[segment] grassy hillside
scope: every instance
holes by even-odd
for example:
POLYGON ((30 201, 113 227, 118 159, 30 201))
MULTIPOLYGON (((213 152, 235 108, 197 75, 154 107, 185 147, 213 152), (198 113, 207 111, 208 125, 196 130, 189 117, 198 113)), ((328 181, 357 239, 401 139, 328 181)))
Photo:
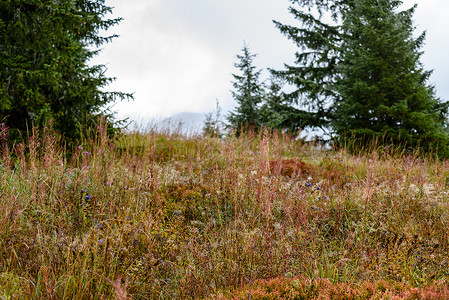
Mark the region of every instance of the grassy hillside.
POLYGON ((0 299, 171 299, 175 298, 248 299, 379 299, 440 299, 448 296, 449 261, 449 162, 420 157, 410 153, 394 153, 390 148, 378 148, 358 157, 342 151, 324 151, 283 136, 263 134, 221 139, 152 132, 126 134, 116 143, 107 139, 104 128, 98 128, 98 138, 83 143, 73 150, 73 157, 67 160, 63 149, 49 129, 35 135, 27 145, 17 145, 13 148, 6 143, 7 132, 4 128, 0 135, 0 299))

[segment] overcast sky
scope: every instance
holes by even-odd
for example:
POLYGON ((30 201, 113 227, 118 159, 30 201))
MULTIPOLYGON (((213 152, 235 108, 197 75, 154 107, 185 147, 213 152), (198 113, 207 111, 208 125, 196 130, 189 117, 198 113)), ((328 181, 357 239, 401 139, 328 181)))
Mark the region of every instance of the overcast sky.
MULTIPOLYGON (((120 24, 110 29, 108 33, 115 33, 121 36, 105 46, 93 62, 106 64, 108 68, 107 75, 118 79, 107 89, 134 93, 135 101, 117 103, 113 109, 118 112, 118 118, 129 117, 142 120, 157 117, 164 117, 185 111, 205 113, 212 111, 215 107, 215 100, 219 100, 223 110, 227 111, 234 108, 235 104, 230 94, 232 74, 238 72, 233 65, 236 61, 236 55, 240 54, 244 41, 249 45, 251 52, 258 55, 254 62, 259 69, 271 68, 281 69, 284 63, 292 64, 296 47, 274 27, 273 19, 293 25, 298 24, 287 11, 290 2, 285 0, 113 0, 106 0, 106 5, 115 7, 113 16, 125 18, 120 24)), ((436 86, 438 96, 449 101, 449 57, 446 52, 449 47, 448 31, 449 25, 449 0, 404 0, 404 8, 408 8, 418 2, 418 7, 415 14, 416 35, 426 29, 427 35, 422 61, 427 69, 434 69, 430 82, 436 86)))

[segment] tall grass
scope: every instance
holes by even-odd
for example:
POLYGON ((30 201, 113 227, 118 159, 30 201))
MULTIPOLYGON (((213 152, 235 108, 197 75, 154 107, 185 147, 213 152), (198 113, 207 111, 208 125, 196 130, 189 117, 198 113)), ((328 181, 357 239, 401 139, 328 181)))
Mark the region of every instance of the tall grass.
POLYGON ((99 126, 96 139, 83 141, 68 158, 51 128, 34 131, 27 144, 11 145, 7 143, 7 128, 1 128, 0 208, 0 299, 173 299, 215 297, 237 297, 244 286, 275 278, 327 279, 330 284, 374 282, 380 280, 413 288, 446 284, 448 277, 448 250, 449 216, 448 203, 449 163, 380 147, 366 154, 351 155, 343 150, 328 151, 267 131, 222 139, 196 136, 187 137, 175 132, 132 131, 116 141, 108 140, 105 127, 99 126))

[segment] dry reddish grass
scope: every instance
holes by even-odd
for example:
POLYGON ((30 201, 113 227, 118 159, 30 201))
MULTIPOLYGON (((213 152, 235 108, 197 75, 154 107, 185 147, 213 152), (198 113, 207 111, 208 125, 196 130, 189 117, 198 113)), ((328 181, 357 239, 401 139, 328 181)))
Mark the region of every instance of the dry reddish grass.
POLYGON ((310 175, 314 167, 296 158, 297 159, 283 159, 273 160, 269 161, 271 173, 275 176, 280 175, 284 176, 293 177, 297 176, 306 177, 310 175))
POLYGON ((319 283, 329 291, 347 289, 352 293, 364 292, 367 283, 375 285, 382 280, 407 292, 441 295, 449 278, 449 163, 410 154, 385 152, 381 149, 362 155, 351 155, 344 151, 324 151, 287 137, 265 132, 225 138, 189 137, 169 133, 137 132, 127 134, 117 141, 108 140, 104 128, 98 128, 97 139, 84 141, 69 159, 50 129, 35 132, 27 145, 11 145, 7 143, 7 131, 2 127, 0 136, 0 299, 109 299, 117 298, 144 299, 197 299, 220 294, 245 298, 245 291, 263 292, 274 297, 286 289, 290 293, 297 290, 308 291, 311 282, 319 283))
POLYGON ((346 282, 333 284, 328 279, 310 279, 302 277, 287 279, 289 278, 280 277, 272 279, 257 281, 247 287, 239 289, 228 295, 221 294, 215 295, 209 298, 219 300, 231 299, 274 300, 279 299, 292 300, 296 299, 313 300, 321 300, 356 299, 360 300, 379 299, 404 300, 419 299, 434 300, 449 299, 449 288, 444 282, 436 283, 430 286, 415 288, 405 283, 392 283, 382 280, 373 282, 350 283, 346 282))

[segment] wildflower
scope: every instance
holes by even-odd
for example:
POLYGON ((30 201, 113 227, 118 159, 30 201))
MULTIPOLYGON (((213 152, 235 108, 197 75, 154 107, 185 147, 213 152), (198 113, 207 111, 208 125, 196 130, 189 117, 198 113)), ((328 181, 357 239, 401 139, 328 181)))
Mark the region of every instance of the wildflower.
POLYGON ((306 186, 309 187, 313 184, 311 183, 306 183, 306 186))
POLYGON ((99 243, 102 244, 103 243, 103 239, 99 239, 99 243))
POLYGON ((78 147, 79 150, 83 150, 83 148, 80 144, 78 147))
POLYGON ((315 188, 318 190, 320 190, 320 187, 315 188))
POLYGON ((179 212, 178 211, 174 211, 174 215, 179 215, 179 212))

